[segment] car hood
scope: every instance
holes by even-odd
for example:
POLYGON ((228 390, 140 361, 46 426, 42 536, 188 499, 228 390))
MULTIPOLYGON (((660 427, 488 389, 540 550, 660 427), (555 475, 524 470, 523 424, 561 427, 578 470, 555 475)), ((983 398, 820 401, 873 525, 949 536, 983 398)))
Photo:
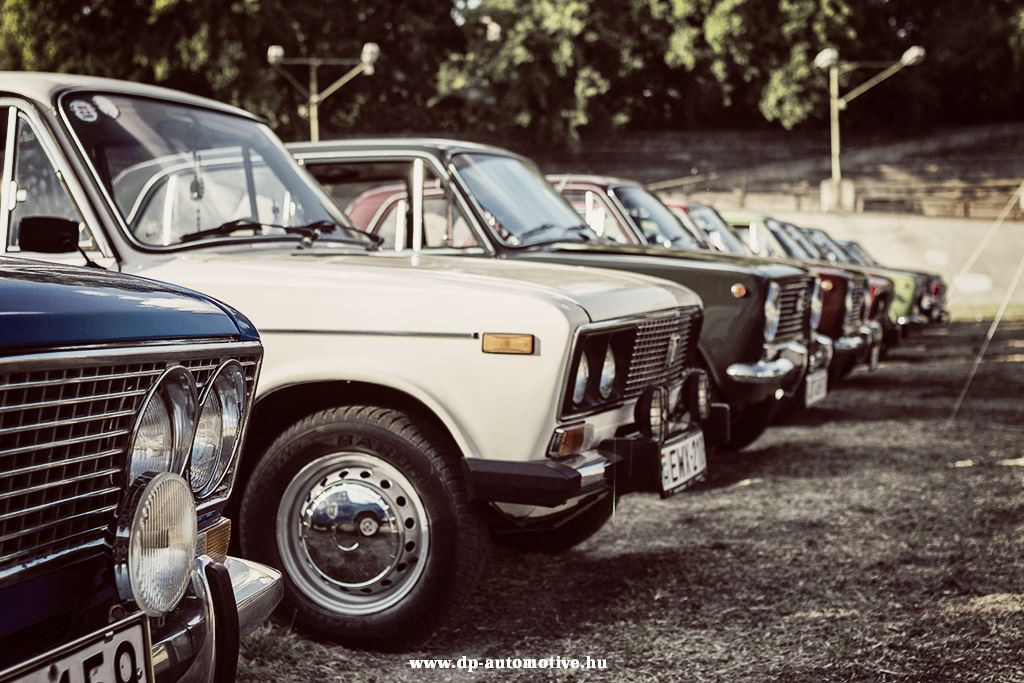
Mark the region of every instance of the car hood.
MULTIPOLYGON (((282 326, 343 331, 372 321, 375 329, 392 329, 399 332, 415 324, 419 330, 442 329, 445 324, 474 319, 474 306, 491 309, 487 302, 500 296, 507 306, 516 300, 543 301, 563 309, 573 317, 584 317, 580 322, 610 320, 674 307, 701 305, 699 297, 687 288, 646 276, 588 268, 560 266, 498 259, 401 253, 389 254, 338 253, 290 250, 286 252, 257 253, 208 252, 183 255, 141 271, 148 276, 185 285, 221 298, 248 314, 259 328, 282 326), (324 315, 328 309, 343 315, 324 315)), ((488 310, 490 316, 501 312, 488 310)))
POLYGON ((754 257, 725 253, 639 245, 603 244, 565 242, 551 245, 547 249, 561 253, 578 253, 582 255, 593 253, 613 255, 654 257, 658 259, 679 261, 688 265, 735 272, 755 273, 768 278, 780 278, 806 274, 805 270, 796 265, 767 261, 754 257))
POLYGON ((90 344, 239 336, 241 331, 231 316, 215 302, 200 294, 162 283, 102 270, 58 265, 19 259, 0 258, 0 352, 30 348, 51 348, 90 344))

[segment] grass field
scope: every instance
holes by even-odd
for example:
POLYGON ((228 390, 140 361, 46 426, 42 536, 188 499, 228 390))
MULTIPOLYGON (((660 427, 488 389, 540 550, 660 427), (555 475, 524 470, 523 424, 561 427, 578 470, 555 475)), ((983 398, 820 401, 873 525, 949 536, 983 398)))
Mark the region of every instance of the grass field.
POLYGON ((613 523, 576 550, 555 557, 494 551, 490 572, 461 619, 415 652, 387 654, 361 652, 304 639, 288 627, 288 614, 244 642, 241 681, 593 680, 792 681, 1024 681, 1024 399, 1024 324, 1011 323, 1001 329, 957 422, 946 421, 987 325, 960 323, 912 339, 874 374, 858 370, 821 405, 768 432, 750 451, 713 460, 709 480, 692 492, 663 501, 653 495, 624 498, 613 523), (477 657, 607 657, 607 672, 506 671, 497 675, 412 671, 407 660, 414 657, 477 657))

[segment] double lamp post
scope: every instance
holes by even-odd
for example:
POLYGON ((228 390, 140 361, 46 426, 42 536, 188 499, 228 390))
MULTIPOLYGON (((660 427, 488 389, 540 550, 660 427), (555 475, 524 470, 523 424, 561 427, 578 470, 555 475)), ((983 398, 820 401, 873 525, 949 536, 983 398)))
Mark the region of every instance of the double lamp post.
POLYGON ((288 82, 307 97, 307 110, 310 126, 310 140, 314 142, 319 141, 319 105, 346 84, 360 74, 373 75, 374 66, 380 55, 380 48, 376 43, 368 42, 363 45, 359 59, 322 58, 318 57, 298 58, 285 57, 284 47, 277 45, 270 45, 267 50, 267 62, 288 82), (351 66, 349 70, 323 90, 320 91, 317 71, 320 66, 351 66), (308 67, 308 87, 304 85, 283 67, 289 65, 302 65, 308 67))
POLYGON ((817 68, 828 71, 829 90, 831 156, 831 179, 822 184, 822 207, 828 209, 837 207, 852 209, 853 199, 852 185, 847 184, 848 189, 844 189, 840 163, 840 140, 839 119, 840 111, 846 108, 849 102, 906 67, 919 64, 925 59, 925 49, 920 46, 914 46, 907 49, 897 62, 841 62, 837 49, 825 48, 815 56, 814 64, 817 68), (854 88, 844 95, 840 95, 839 80, 841 75, 861 68, 883 68, 880 72, 854 88))

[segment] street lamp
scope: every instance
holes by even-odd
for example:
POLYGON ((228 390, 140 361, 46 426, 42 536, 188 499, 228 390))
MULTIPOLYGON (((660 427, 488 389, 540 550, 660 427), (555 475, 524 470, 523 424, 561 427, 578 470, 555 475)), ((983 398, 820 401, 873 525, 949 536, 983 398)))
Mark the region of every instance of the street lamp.
POLYGON ((318 112, 319 104, 361 73, 372 75, 375 70, 375 65, 380 55, 379 44, 368 42, 363 45, 359 59, 321 58, 317 57, 303 58, 286 58, 283 46, 273 44, 267 48, 267 62, 293 86, 307 97, 310 126, 310 140, 315 142, 319 140, 319 117, 318 112), (322 91, 319 90, 317 71, 319 67, 334 65, 352 66, 351 69, 322 91), (303 65, 308 67, 309 71, 308 87, 299 82, 293 75, 282 67, 287 65, 303 65))
POLYGON ((918 65, 925 59, 926 51, 922 46, 912 46, 905 51, 896 63, 880 62, 841 62, 837 49, 831 48, 822 49, 815 57, 813 63, 819 69, 828 71, 829 77, 830 131, 831 145, 831 179, 833 195, 838 198, 841 192, 841 184, 839 118, 840 111, 846 108, 849 102, 906 67, 918 65), (853 89, 842 97, 839 92, 839 78, 841 73, 846 73, 861 68, 883 68, 880 72, 853 89))

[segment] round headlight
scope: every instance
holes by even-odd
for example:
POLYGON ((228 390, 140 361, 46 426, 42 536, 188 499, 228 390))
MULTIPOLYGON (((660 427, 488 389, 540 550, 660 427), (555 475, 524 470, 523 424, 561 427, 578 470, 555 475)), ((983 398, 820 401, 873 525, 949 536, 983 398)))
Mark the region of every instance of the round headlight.
POLYGON ((580 358, 575 379, 574 387, 572 396, 574 404, 581 405, 585 399, 587 386, 589 381, 589 361, 584 353, 580 358))
POLYGON ((199 497, 207 495, 219 485, 233 460, 241 430, 241 425, 246 396, 244 372, 238 362, 232 360, 221 366, 207 384, 201 404, 199 420, 192 449, 189 476, 192 489, 199 497))
POLYGON ((143 474, 130 489, 118 521, 115 549, 115 571, 119 596, 124 600, 131 600, 148 616, 159 617, 173 610, 181 600, 189 583, 190 569, 195 552, 197 533, 196 508, 190 487, 179 474, 164 472, 143 474))
POLYGON ((822 285, 822 281, 816 278, 811 299, 810 322, 811 331, 813 332, 817 330, 821 322, 823 310, 823 303, 824 291, 822 285))
POLYGON ((182 473, 190 451, 196 426, 196 411, 197 401, 195 384, 190 373, 182 366, 175 366, 165 372, 147 395, 133 435, 129 462, 128 483, 145 472, 167 472, 182 473))
POLYGON ((610 344, 606 351, 599 380, 599 390, 600 396, 604 399, 608 399, 611 395, 614 389, 616 380, 616 360, 610 344))
POLYGON ((774 340, 778 330, 781 313, 779 305, 779 299, 781 292, 780 286, 775 282, 770 282, 764 306, 764 333, 765 341, 770 342, 774 340))

